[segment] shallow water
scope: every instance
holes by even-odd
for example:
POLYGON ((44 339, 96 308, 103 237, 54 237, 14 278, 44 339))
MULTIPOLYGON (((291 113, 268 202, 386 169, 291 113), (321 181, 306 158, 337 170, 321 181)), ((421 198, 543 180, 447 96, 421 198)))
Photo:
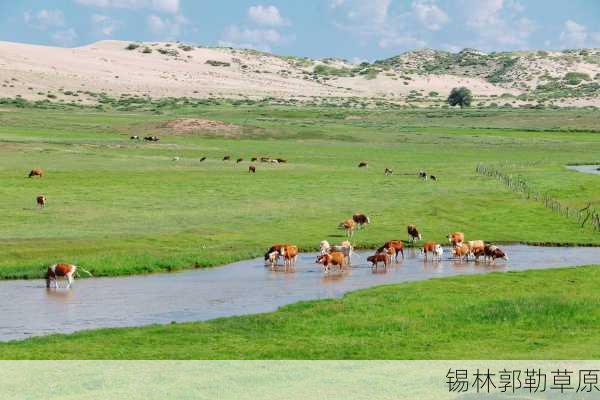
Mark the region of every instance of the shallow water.
POLYGON ((600 248, 588 247, 537 247, 520 245, 502 246, 510 257, 509 261, 498 260, 495 266, 480 263, 445 260, 438 262, 424 262, 418 251, 408 250, 404 261, 386 271, 381 267, 375 274, 365 262, 367 253, 358 253, 353 256, 353 268, 345 273, 332 272, 326 276, 315 262, 315 254, 303 254, 299 257, 295 272, 273 271, 264 267, 262 259, 249 260, 221 267, 167 274, 113 278, 100 278, 76 280, 71 290, 46 290, 44 281, 38 280, 0 282, 0 291, 6 301, 0 303, 0 340, 20 339, 32 336, 108 327, 140 326, 149 324, 204 320, 221 317, 272 311, 283 305, 305 300, 339 297, 350 291, 379 285, 466 274, 477 274, 499 271, 551 268, 600 263, 600 248))
POLYGON ((598 169, 600 165, 570 165, 566 168, 576 171, 586 173, 596 174, 600 174, 600 170, 598 169))

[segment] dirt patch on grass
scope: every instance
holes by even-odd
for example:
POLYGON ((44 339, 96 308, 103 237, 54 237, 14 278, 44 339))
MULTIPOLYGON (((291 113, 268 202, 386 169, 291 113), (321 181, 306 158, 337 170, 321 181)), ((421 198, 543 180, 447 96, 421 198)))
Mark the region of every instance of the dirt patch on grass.
POLYGON ((215 120, 188 118, 178 118, 178 119, 167 121, 160 125, 160 129, 165 133, 190 135, 197 134, 215 134, 220 136, 235 137, 240 136, 243 132, 242 127, 237 125, 215 120))

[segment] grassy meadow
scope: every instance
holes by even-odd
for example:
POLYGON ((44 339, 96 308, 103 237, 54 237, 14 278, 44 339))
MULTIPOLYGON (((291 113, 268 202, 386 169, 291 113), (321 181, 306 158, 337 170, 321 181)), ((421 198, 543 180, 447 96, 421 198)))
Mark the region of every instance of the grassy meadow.
POLYGON ((70 335, 56 335, 0 344, 0 359, 306 359, 540 359, 596 359, 600 357, 598 342, 600 269, 596 266, 553 270, 538 270, 436 279, 399 285, 382 286, 351 293, 340 299, 305 302, 288 305, 273 313, 226 318, 204 322, 150 326, 141 328, 107 329, 80 332, 70 335))
POLYGON ((223 104, 165 109, 159 113, 142 111, 99 111, 91 109, 55 110, 0 107, 0 178, 3 196, 0 205, 0 278, 41 278, 47 265, 60 261, 75 263, 93 272, 95 276, 132 274, 211 266, 260 255, 272 242, 294 242, 304 250, 316 249, 320 240, 341 241, 344 233, 335 226, 359 210, 371 216, 372 226, 354 236, 356 247, 373 247, 389 239, 406 239, 406 224, 415 223, 422 229, 425 239, 442 241, 448 231, 463 230, 468 237, 500 242, 600 244, 600 235, 587 226, 581 227, 498 183, 475 173, 476 163, 501 164, 529 178, 532 185, 575 208, 600 202, 598 177, 565 170, 566 163, 600 162, 600 141, 597 122, 600 112, 591 110, 520 110, 498 109, 470 110, 372 110, 223 104), (176 134, 160 126, 176 118, 202 118, 228 122, 241 127, 236 132, 176 134), (279 166, 258 163, 256 175, 246 172, 252 156, 282 157, 290 161, 279 166), (158 144, 129 140, 131 134, 161 136, 158 144), (415 175, 420 168, 438 177, 438 182, 421 182, 415 175), (48 196, 48 207, 39 210, 34 202, 38 193, 48 196), (45 169, 45 177, 28 179, 27 174, 34 166, 45 169), (246 159, 241 163, 220 161, 225 154, 246 159), (393 168, 394 176, 384 177, 384 167, 393 168), (356 168, 361 160, 369 161, 368 169, 356 168))

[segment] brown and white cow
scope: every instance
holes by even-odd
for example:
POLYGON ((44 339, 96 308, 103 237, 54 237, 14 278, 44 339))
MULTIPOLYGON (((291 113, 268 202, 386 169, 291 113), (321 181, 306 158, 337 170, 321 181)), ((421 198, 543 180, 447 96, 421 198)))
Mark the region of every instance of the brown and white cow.
POLYGON ((493 264, 494 263, 496 259, 503 259, 508 261, 508 256, 499 248, 497 246, 488 244, 484 248, 484 256, 486 260, 491 259, 493 264))
POLYGON ((36 198, 36 202, 39 208, 44 208, 47 202, 47 199, 45 195, 38 195, 36 198))
POLYGON ((316 260, 316 264, 322 264, 325 272, 329 272, 332 266, 337 266, 339 270, 343 269, 345 265, 345 257, 343 253, 339 252, 326 253, 328 254, 319 255, 316 260))
POLYGON ((441 245, 436 243, 437 242, 426 242, 423 247, 423 251, 425 260, 429 259, 428 258, 428 254, 430 253, 432 254, 434 259, 438 259, 439 261, 442 257, 444 251, 441 245))
POLYGON ((78 268, 82 271, 92 276, 90 272, 80 267, 70 264, 61 263, 50 266, 47 270, 46 277, 46 284, 47 288, 51 288, 51 282, 54 282, 55 289, 59 289, 58 283, 58 279, 61 278, 66 279, 68 283, 66 288, 69 289, 71 286, 78 268))
POLYGON ((349 219, 342 222, 338 225, 338 227, 345 230, 347 237, 352 237, 356 228, 356 223, 351 219, 349 219))
POLYGON ((280 252, 284 259, 284 266, 286 270, 295 268, 295 264, 299 253, 298 251, 298 247, 294 245, 285 244, 280 251, 280 252))
POLYGON ((452 253, 454 257, 458 257, 458 259, 462 261, 464 259, 468 260, 468 257, 471 251, 468 245, 464 243, 460 243, 455 245, 452 250, 452 253))
POLYGON ((395 251, 395 261, 398 262, 398 257, 399 253, 404 259, 404 254, 403 252, 404 248, 404 243, 400 240, 393 240, 386 242, 384 245, 377 249, 377 253, 387 253, 387 249, 393 248, 395 251))
POLYGON ((462 244, 464 241, 464 233, 460 232, 455 232, 448 234, 448 236, 447 237, 449 242, 454 246, 460 244, 462 244))
POLYGON ((469 241, 467 242, 467 246, 469 247, 471 255, 475 257, 476 261, 478 261, 479 257, 484 254, 485 241, 481 240, 475 240, 473 241, 469 241))

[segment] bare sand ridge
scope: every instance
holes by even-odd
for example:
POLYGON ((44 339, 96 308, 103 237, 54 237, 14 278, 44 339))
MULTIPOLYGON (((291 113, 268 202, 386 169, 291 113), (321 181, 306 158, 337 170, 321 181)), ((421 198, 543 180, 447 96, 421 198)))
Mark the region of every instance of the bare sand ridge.
MULTIPOLYGON (((453 87, 468 86, 476 96, 498 97, 504 94, 519 95, 536 87, 540 74, 558 77, 565 72, 564 61, 557 56, 563 53, 550 54, 544 58, 519 58, 519 73, 512 71, 508 75, 513 80, 492 84, 479 73, 472 72, 424 74, 418 70, 435 51, 425 50, 406 53, 397 57, 399 67, 390 68, 373 76, 314 76, 314 68, 320 65, 350 69, 357 66, 341 60, 314 60, 296 57, 283 57, 251 50, 224 48, 202 48, 174 43, 139 43, 137 48, 128 50, 129 41, 103 41, 79 48, 62 48, 5 42, 0 42, 0 97, 20 96, 29 100, 42 100, 48 97, 93 104, 97 100, 86 93, 105 93, 111 96, 132 95, 130 96, 208 98, 213 97, 258 99, 267 97, 302 100, 314 98, 384 98, 388 100, 402 102, 412 95, 427 96, 433 91, 444 97, 453 87)), ((571 60, 569 71, 585 72, 593 77, 600 76, 600 64, 571 60)), ((597 96, 593 98, 569 99, 562 101, 570 105, 599 105, 600 101, 597 96)))

